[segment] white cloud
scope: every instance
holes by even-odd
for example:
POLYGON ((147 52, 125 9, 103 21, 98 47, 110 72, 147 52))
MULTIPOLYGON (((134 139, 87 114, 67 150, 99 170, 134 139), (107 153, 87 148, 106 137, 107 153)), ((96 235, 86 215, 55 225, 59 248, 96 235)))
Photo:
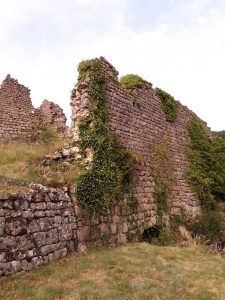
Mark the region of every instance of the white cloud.
POLYGON ((223 116, 224 107, 223 100, 223 81, 225 70, 225 39, 225 12, 209 4, 213 2, 208 0, 188 1, 171 1, 171 10, 158 12, 158 25, 148 29, 137 30, 128 26, 126 22, 126 15, 128 0, 94 0, 69 0, 65 1, 55 0, 46 1, 42 0, 8 0, 3 12, 0 10, 0 63, 1 67, 0 80, 9 72, 21 82, 31 88, 33 101, 36 106, 45 98, 57 102, 70 114, 69 101, 70 92, 76 80, 76 65, 83 59, 103 55, 120 71, 121 75, 128 73, 136 73, 169 92, 203 118, 214 130, 225 129, 225 120, 223 116))

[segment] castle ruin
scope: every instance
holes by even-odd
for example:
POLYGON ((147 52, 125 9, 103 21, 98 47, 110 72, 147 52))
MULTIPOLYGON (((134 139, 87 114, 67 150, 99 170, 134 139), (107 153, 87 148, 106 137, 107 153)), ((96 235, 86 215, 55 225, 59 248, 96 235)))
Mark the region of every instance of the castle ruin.
POLYGON ((30 95, 30 90, 23 85, 19 84, 17 80, 14 79, 8 74, 0 87, 0 140, 19 140, 23 139, 30 140, 40 128, 49 128, 54 129, 58 132, 64 132, 66 128, 66 119, 65 115, 60 107, 52 102, 45 100, 39 108, 35 109, 33 108, 30 95))
MULTIPOLYGON (((54 188, 31 184, 29 192, 0 195, 0 275, 6 275, 27 270, 66 255, 72 251, 82 251, 91 245, 112 244, 122 244, 127 242, 140 240, 144 231, 156 225, 158 217, 157 204, 154 198, 155 181, 149 170, 154 159, 152 147, 162 141, 166 144, 174 163, 173 175, 174 181, 171 186, 168 202, 168 208, 164 221, 168 225, 170 217, 184 212, 191 219, 201 212, 200 202, 187 183, 185 174, 188 163, 185 150, 188 142, 187 124, 195 114, 186 107, 179 103, 177 117, 173 124, 167 121, 158 96, 150 83, 135 91, 140 105, 134 105, 133 95, 118 83, 118 73, 112 65, 101 57, 98 61, 106 79, 105 88, 111 135, 116 134, 122 144, 139 156, 134 168, 132 180, 136 205, 130 206, 126 198, 122 199, 109 211, 102 213, 91 218, 81 208, 76 197, 76 187, 70 188, 54 188)), ((28 90, 7 76, 0 89, 0 103, 8 103, 2 108, 1 137, 7 137, 7 130, 4 126, 11 126, 10 137, 28 134, 32 121, 32 106, 28 90), (20 107, 26 107, 20 110, 14 103, 22 98, 20 107), (24 120, 30 125, 24 125, 24 120), (17 123, 21 124, 18 130, 17 123)), ((67 149, 68 155, 77 155, 79 151, 79 142, 80 138, 79 123, 80 118, 87 119, 92 122, 90 103, 89 80, 88 79, 77 83, 72 94, 72 123, 71 130, 72 134, 71 149, 67 149)), ((44 102, 38 112, 39 118, 46 126, 50 126, 41 111, 43 107, 47 116, 51 110, 51 104, 44 102)), ((59 109, 53 119, 58 124, 65 122, 59 109)), ((202 123, 209 132, 206 123, 202 123)))

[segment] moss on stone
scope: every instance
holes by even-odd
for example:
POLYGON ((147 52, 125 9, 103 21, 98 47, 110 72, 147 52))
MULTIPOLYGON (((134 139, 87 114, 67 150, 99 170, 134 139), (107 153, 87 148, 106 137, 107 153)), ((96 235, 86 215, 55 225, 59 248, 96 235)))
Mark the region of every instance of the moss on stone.
POLYGON ((151 85, 150 83, 149 83, 139 76, 134 74, 128 74, 126 75, 121 77, 119 83, 120 81, 120 85, 125 88, 131 90, 138 88, 141 88, 145 86, 146 84, 151 85))

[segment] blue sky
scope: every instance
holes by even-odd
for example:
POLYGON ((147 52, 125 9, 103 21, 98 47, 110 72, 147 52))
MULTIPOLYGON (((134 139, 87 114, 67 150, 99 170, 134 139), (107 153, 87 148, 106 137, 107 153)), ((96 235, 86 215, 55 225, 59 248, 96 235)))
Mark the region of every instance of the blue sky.
POLYGON ((220 130, 225 129, 224 107, 225 47, 225 0, 138 0, 0 0, 1 7, 0 14, 0 81, 9 73, 31 89, 31 95, 34 105, 38 106, 45 98, 60 104, 70 118, 70 94, 77 77, 76 66, 83 59, 90 58, 102 55, 112 63, 120 73, 121 76, 127 73, 135 73, 152 82, 154 87, 158 86, 170 93, 204 119, 213 130, 220 130))

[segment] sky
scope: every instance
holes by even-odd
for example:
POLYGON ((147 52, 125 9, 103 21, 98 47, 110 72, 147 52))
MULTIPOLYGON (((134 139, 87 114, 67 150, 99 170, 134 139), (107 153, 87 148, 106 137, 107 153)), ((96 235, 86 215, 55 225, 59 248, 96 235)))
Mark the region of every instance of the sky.
POLYGON ((119 72, 120 76, 130 73, 137 74, 153 84, 153 87, 159 87, 168 92, 183 104, 190 108, 214 130, 225 130, 225 33, 225 0, 6 0, 0 0, 1 7, 0 14, 0 82, 9 74, 30 89, 32 101, 35 107, 39 106, 45 98, 60 105, 64 109, 70 124, 70 93, 77 79, 77 66, 81 60, 102 56, 112 63, 119 72))

